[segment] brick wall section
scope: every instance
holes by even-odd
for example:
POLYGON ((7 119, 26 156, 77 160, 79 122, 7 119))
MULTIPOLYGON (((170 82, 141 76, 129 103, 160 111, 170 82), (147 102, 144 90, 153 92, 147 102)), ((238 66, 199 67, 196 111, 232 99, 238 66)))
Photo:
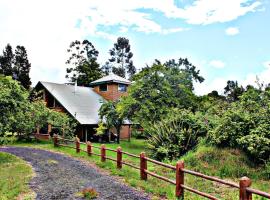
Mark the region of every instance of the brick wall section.
POLYGON ((118 99, 122 96, 127 96, 127 92, 122 92, 118 91, 118 84, 116 83, 110 83, 108 84, 107 85, 107 91, 99 91, 99 85, 95 86, 94 86, 93 90, 107 100, 111 100, 114 101, 118 99))
MULTIPOLYGON (((129 139, 129 134, 131 134, 131 127, 128 126, 130 125, 123 125, 120 132, 120 139, 129 139)), ((114 128, 110 129, 110 131, 112 131, 115 135, 117 132, 115 128, 114 128)))

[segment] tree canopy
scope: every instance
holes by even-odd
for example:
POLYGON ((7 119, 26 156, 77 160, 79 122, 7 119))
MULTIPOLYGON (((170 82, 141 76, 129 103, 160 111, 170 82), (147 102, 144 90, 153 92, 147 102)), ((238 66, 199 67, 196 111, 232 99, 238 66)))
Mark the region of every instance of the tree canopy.
POLYGON ((27 51, 26 50, 24 46, 16 46, 15 52, 14 54, 10 43, 9 45, 8 43, 3 52, 3 55, 0 55, 0 74, 2 74, 6 76, 10 76, 15 80, 19 81, 22 85, 25 88, 29 90, 31 85, 31 82, 29 74, 30 73, 31 65, 28 59, 27 51))
POLYGON ((126 78, 128 76, 130 78, 136 73, 136 69, 134 65, 132 60, 133 54, 131 51, 131 47, 127 38, 123 37, 119 37, 114 45, 114 47, 109 51, 111 58, 109 59, 109 63, 105 63, 107 67, 103 68, 107 71, 111 68, 112 72, 124 78, 126 78))
POLYGON ((89 83, 102 77, 102 71, 99 64, 97 62, 97 58, 99 53, 95 48, 93 44, 87 40, 79 41, 77 40, 73 42, 72 41, 67 51, 71 55, 65 63, 71 66, 66 69, 67 75, 66 73, 66 77, 70 82, 75 83, 77 80, 77 84, 80 85, 88 86, 90 84, 89 83))

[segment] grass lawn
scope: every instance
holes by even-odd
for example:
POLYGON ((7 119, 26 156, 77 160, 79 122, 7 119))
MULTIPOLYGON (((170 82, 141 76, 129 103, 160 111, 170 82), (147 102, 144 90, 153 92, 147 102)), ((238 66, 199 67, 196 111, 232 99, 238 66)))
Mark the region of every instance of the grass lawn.
MULTIPOLYGON (((226 149, 219 149, 212 147, 201 146, 196 150, 187 154, 181 158, 185 161, 185 167, 209 175, 220 177, 227 180, 238 182, 238 178, 246 175, 252 178, 254 188, 269 192, 270 184, 270 180, 264 180, 265 173, 263 169, 258 167, 251 167, 246 157, 240 152, 236 150, 226 149)), ((124 165, 122 169, 118 170, 116 167, 116 163, 108 160, 104 163, 100 162, 100 157, 94 155, 90 157, 84 152, 77 154, 74 149, 64 147, 54 148, 52 143, 44 142, 38 143, 19 143, 15 145, 26 146, 51 150, 67 154, 68 155, 96 163, 96 165, 106 170, 111 174, 120 177, 123 181, 132 186, 152 194, 154 199, 158 199, 162 198, 166 199, 175 199, 175 187, 172 185, 148 175, 148 181, 144 181, 140 180, 139 171, 124 165)), ((238 191, 225 186, 189 175, 185 175, 185 184, 201 191, 206 192, 222 199, 238 199, 238 191)), ((147 145, 146 141, 142 140, 132 139, 131 142, 121 141, 120 147, 121 146, 124 151, 139 155, 140 152, 144 151, 147 153, 146 149, 147 145)), ((153 164, 148 162, 148 170, 172 179, 173 181, 175 177, 175 172, 153 164)), ((123 155, 123 161, 139 166, 139 159, 123 155)), ((185 199, 194 200, 205 199, 194 194, 185 191, 185 199)), ((117 144, 106 144, 106 147, 116 149, 119 145, 117 144)), ((116 158, 116 153, 107 151, 107 156, 116 158)), ((264 199, 254 195, 254 199, 262 200, 264 199)), ((99 153, 100 149, 94 149, 94 152, 99 153)), ((86 146, 82 145, 81 148, 86 150, 86 146)), ((175 165, 176 161, 174 161, 169 164, 175 165)), ((97 146, 101 144, 93 144, 97 146)))
POLYGON ((0 200, 26 199, 33 199, 33 194, 30 190, 28 186, 28 183, 32 177, 33 173, 31 166, 30 166, 24 161, 13 155, 6 153, 0 152, 0 200), (17 197, 19 196, 20 198, 17 197))

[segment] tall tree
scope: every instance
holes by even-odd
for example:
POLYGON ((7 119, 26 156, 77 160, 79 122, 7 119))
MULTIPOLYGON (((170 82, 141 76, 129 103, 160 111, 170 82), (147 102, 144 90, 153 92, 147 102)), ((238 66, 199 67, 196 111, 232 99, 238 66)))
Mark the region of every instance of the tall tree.
POLYGON ((31 85, 31 81, 29 75, 31 67, 31 65, 28 59, 27 52, 24 46, 17 46, 15 50, 15 58, 14 62, 13 75, 14 79, 20 82, 24 88, 29 89, 31 85))
POLYGON ((10 76, 14 79, 20 82, 23 87, 27 89, 29 89, 31 85, 31 81, 29 76, 30 68, 31 70, 31 65, 28 59, 27 52, 24 46, 17 46, 15 50, 15 55, 13 52, 12 48, 10 44, 8 44, 5 48, 1 57, 0 55, 0 73, 1 73, 6 76, 10 76))
POLYGON ((136 72, 136 69, 134 65, 132 60, 133 54, 131 51, 131 47, 127 38, 123 37, 119 37, 114 45, 114 46, 109 52, 111 57, 109 60, 109 62, 113 65, 112 70, 112 72, 124 78, 128 77, 126 76, 128 75, 130 79, 136 72))
POLYGON ((239 86, 237 81, 233 81, 229 80, 228 82, 227 80, 227 85, 224 89, 224 94, 228 95, 227 96, 227 100, 230 102, 233 102, 238 101, 240 96, 244 93, 244 88, 241 86, 239 86))
POLYGON ((12 48, 10 44, 7 44, 7 45, 3 51, 3 55, 1 56, 0 57, 0 73, 5 75, 8 76, 13 76, 13 70, 14 56, 12 48))
POLYGON ((97 58, 99 53, 95 48, 93 44, 87 40, 79 41, 77 40, 73 42, 72 41, 67 51, 70 55, 70 56, 66 62, 66 64, 72 65, 72 66, 66 69, 67 75, 66 73, 66 78, 68 78, 70 82, 74 82, 77 81, 78 85, 89 85, 89 83, 97 79, 102 77, 102 71, 98 63, 97 62, 97 58))

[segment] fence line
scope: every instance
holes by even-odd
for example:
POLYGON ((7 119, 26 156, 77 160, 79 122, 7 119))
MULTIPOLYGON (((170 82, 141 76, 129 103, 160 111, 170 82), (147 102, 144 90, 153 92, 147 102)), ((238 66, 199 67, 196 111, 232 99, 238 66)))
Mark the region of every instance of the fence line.
POLYGON ((91 142, 83 143, 85 142, 80 142, 79 138, 76 137, 74 141, 68 140, 60 137, 54 134, 53 140, 55 148, 61 146, 70 148, 75 149, 77 153, 84 152, 91 156, 93 155, 100 156, 102 162, 106 162, 107 159, 116 162, 116 168, 121 169, 123 164, 127 166, 131 167, 140 171, 140 179, 147 181, 148 175, 175 185, 175 196, 178 198, 184 198, 184 190, 186 190, 196 194, 207 198, 216 200, 217 198, 209 194, 199 191, 188 186, 184 184, 184 175, 185 173, 208 180, 239 189, 239 200, 252 200, 252 194, 254 194, 270 199, 270 194, 262 191, 251 188, 251 180, 247 177, 242 177, 239 182, 239 184, 223 180, 216 177, 209 176, 201 173, 186 169, 185 169, 183 161, 178 161, 175 167, 174 166, 154 160, 155 159, 148 158, 144 152, 140 153, 140 156, 123 151, 120 146, 116 149, 107 148, 103 143, 100 147, 92 145, 91 142), (175 181, 168 178, 147 170, 147 162, 150 162, 168 169, 175 171, 175 181), (133 164, 125 162, 121 159, 123 154, 140 160, 140 166, 136 166, 133 164), (106 151, 116 152, 117 159, 106 156, 106 151), (75 143, 75 147, 63 144, 60 144, 60 141, 72 142, 75 143), (80 144, 84 144, 87 146, 87 150, 80 149, 80 144), (100 154, 93 152, 93 148, 100 149, 100 154))

